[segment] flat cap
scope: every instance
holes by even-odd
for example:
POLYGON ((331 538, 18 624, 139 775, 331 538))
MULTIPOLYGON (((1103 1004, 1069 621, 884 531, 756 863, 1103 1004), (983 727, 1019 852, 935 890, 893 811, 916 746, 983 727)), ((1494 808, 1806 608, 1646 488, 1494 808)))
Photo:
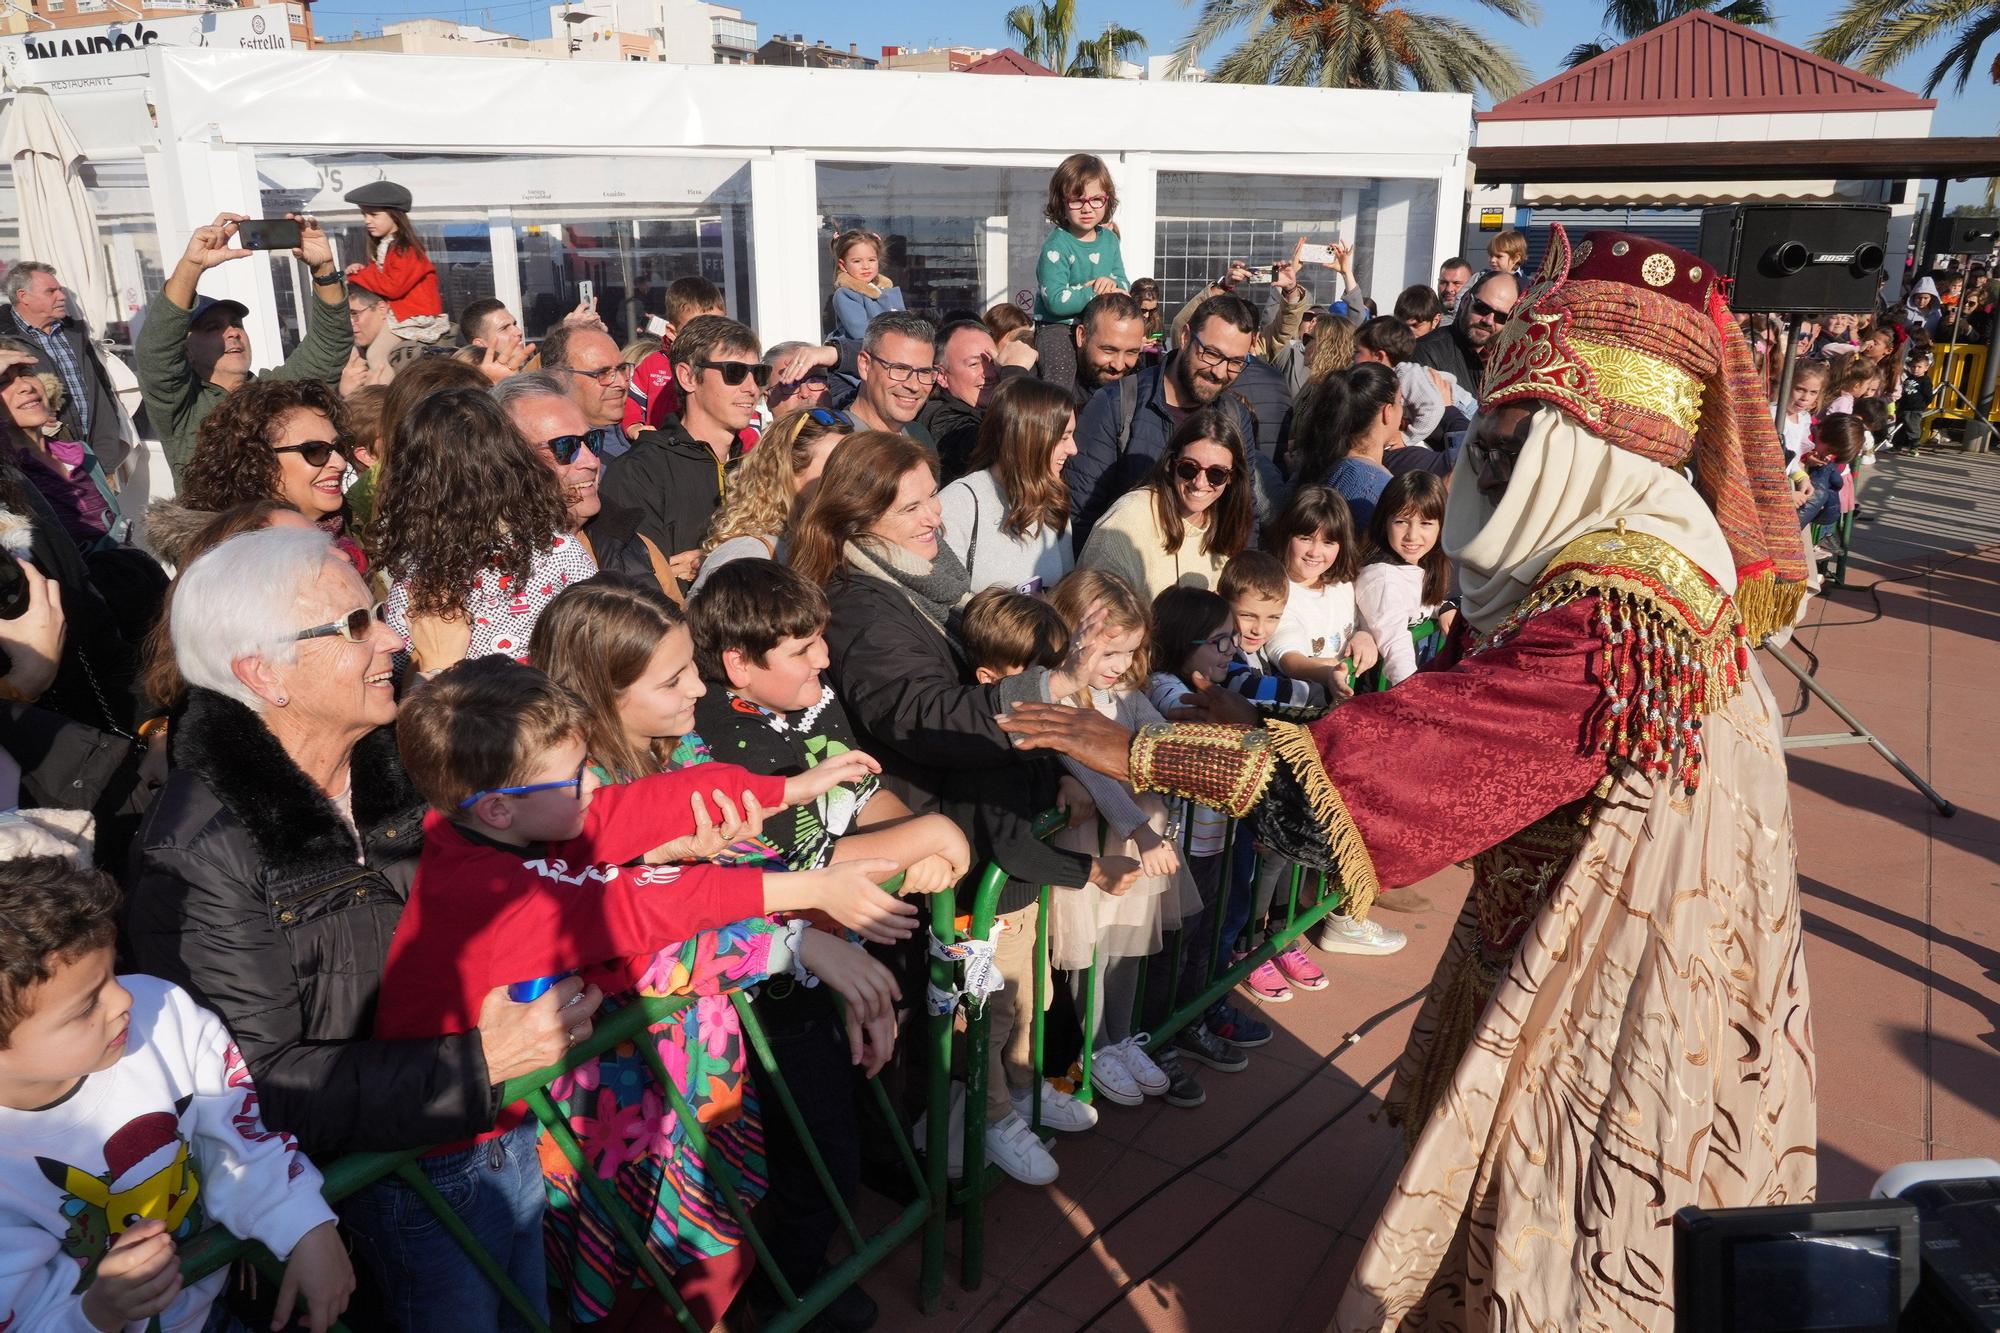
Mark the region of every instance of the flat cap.
POLYGON ((387 180, 368 183, 344 195, 345 201, 363 209, 394 209, 407 212, 413 205, 412 193, 405 187, 387 180))

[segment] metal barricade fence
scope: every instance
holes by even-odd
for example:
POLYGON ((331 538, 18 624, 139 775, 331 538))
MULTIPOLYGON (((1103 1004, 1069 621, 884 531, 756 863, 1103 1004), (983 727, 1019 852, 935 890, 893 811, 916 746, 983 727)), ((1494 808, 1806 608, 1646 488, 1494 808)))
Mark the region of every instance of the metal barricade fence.
MULTIPOLYGON (((941 1306, 947 1242, 947 1201, 961 1207, 961 1284, 975 1290, 984 1279, 984 1198, 1000 1177, 985 1158, 987 1058, 990 1021, 983 1005, 969 1005, 962 1055, 966 1081, 962 1185, 951 1188, 949 1143, 957 1005, 926 1005, 928 1151, 920 1157, 879 1078, 866 1081, 917 1195, 874 1235, 865 1235, 835 1183, 746 993, 733 992, 730 998, 774 1100, 799 1138, 852 1251, 800 1293, 777 1267, 740 1193, 738 1175, 713 1147, 645 1032, 696 1002, 692 996, 630 998, 559 1064, 510 1081, 500 1090, 501 1105, 524 1102, 578 1174, 578 1182, 607 1218, 681 1328, 700 1333, 699 1325, 644 1242, 644 1226, 597 1175, 548 1088, 554 1081, 628 1041, 636 1045, 693 1148, 722 1189, 725 1201, 786 1308, 761 1324, 766 1333, 792 1333, 920 1230, 923 1234, 918 1300, 927 1315, 941 1306)), ((1222 880, 1201 913, 1202 985, 1195 997, 1174 1006, 1190 943, 1186 929, 1169 932, 1157 957, 1173 959, 1166 987, 1168 1013, 1147 1030, 1143 1021, 1151 988, 1141 975, 1131 1024, 1157 1049, 1338 906, 1342 896, 1318 874, 1315 900, 1301 907, 1307 872, 1293 866, 1280 927, 1231 966, 1221 928, 1233 890, 1231 851, 1240 823, 1230 821, 1221 852, 1222 880)), ((483 1275, 537 1333, 550 1329, 430 1183, 419 1165, 430 1145, 399 1152, 351 1154, 324 1165, 324 1197, 334 1205, 392 1175, 414 1190, 483 1275)), ((1029 1016, 1035 1081, 1030 1096, 1030 1126, 1040 1132, 1043 1082, 1053 1071, 1046 1069, 1050 885, 1040 887, 1029 1016)), ((191 1283, 241 1258, 277 1280, 279 1264, 263 1247, 212 1225, 179 1247, 184 1280, 191 1283)), ((968 932, 959 933, 954 894, 932 894, 930 931, 937 942, 990 938, 1007 873, 989 863, 976 886, 968 932)), ((1098 1003, 1096 960, 1086 973, 1078 1098, 1094 1100, 1091 1077, 1098 1003)), ((934 994, 956 995, 958 962, 931 949, 928 978, 934 994)), ((1059 811, 1041 820, 1036 833, 1046 837, 1064 824, 1059 811)), ((1181 854, 1186 860, 1195 821, 1184 819, 1181 854)))
MULTIPOLYGON (((703 1332, 644 1241, 646 1222, 636 1218, 590 1165, 565 1116, 546 1090, 555 1080, 628 1041, 634 1043, 668 1102, 687 1141, 721 1187, 725 1201, 786 1308, 761 1324, 766 1333, 787 1333, 801 1327, 928 1222, 925 1256, 936 1253, 935 1272, 928 1267, 922 1284, 933 1309, 943 1274, 943 1209, 931 1205, 942 1193, 932 1191, 900 1119, 878 1078, 867 1081, 916 1192, 916 1197, 873 1236, 865 1236, 835 1184, 746 993, 730 994, 746 1040, 761 1062, 766 1085, 804 1147, 852 1251, 802 1292, 794 1291, 768 1250, 740 1193, 738 1176, 712 1145, 645 1032, 696 1003, 693 996, 630 998, 559 1064, 507 1082, 499 1095, 502 1106, 524 1101, 578 1174, 579 1184, 608 1218, 645 1277, 684 1330, 703 1332)), ((324 1197, 334 1205, 391 1175, 414 1191, 481 1272, 536 1333, 547 1333, 549 1324, 533 1316, 529 1303, 425 1177, 419 1163, 430 1147, 399 1152, 354 1154, 330 1162, 324 1170, 324 1197)), ((239 1259, 247 1259, 276 1281, 279 1265, 261 1245, 238 1238, 214 1225, 179 1247, 184 1280, 191 1283, 239 1259)))
MULTIPOLYGON (((1242 821, 1230 821, 1221 852, 1222 880, 1198 919, 1205 937, 1194 942, 1207 950, 1201 987, 1194 997, 1174 1007, 1189 943, 1186 929, 1173 931, 1154 957, 1173 960, 1166 991, 1169 1012, 1148 1030, 1143 1023, 1150 989, 1145 974, 1138 983, 1132 1029, 1146 1032, 1148 1047, 1161 1048, 1264 962, 1276 956, 1338 906, 1343 897, 1323 874, 1315 874, 1316 900, 1300 908, 1307 872, 1293 865, 1283 907, 1285 924, 1273 927, 1264 942, 1227 967, 1228 945, 1220 930, 1234 887, 1231 879, 1232 849, 1242 821)), ((949 1188, 947 1152, 933 1151, 927 1163, 933 1197, 947 1198, 960 1208, 962 1287, 975 1291, 984 1280, 984 1197, 1001 1178, 997 1168, 987 1169, 985 1154, 986 1106, 990 1017, 983 1005, 967 1005, 963 1067, 965 1076, 962 1184, 949 1188)), ((1030 1128, 1041 1133, 1042 1088, 1052 1071, 1046 1068, 1046 989, 1049 982, 1049 910, 1053 888, 1040 887, 1029 1014, 1034 1080, 1030 1095, 1030 1128)), ((932 1018, 933 1060, 928 1125, 948 1126, 950 1098, 950 1040, 955 1024, 950 1013, 932 1018)), ((1093 958, 1078 1019, 1082 1029, 1079 1100, 1094 1101, 1091 1077, 1098 1002, 1098 968, 1093 958)), ((989 939, 1007 876, 998 865, 989 865, 977 886, 966 939, 989 939)), ((957 940, 952 904, 939 902, 933 907, 933 931, 941 941, 957 940)), ((950 989, 950 964, 933 960, 933 984, 950 989)), ((1036 833, 1045 837, 1064 825, 1060 811, 1041 820, 1036 833)), ((1180 851, 1186 863, 1195 820, 1184 818, 1180 851)), ((936 1238, 941 1265, 944 1239, 941 1229, 936 1238)), ((1252 863, 1252 902, 1258 866, 1252 863)), ((1009 986, 1023 984, 1020 978, 1006 978, 1009 986)))

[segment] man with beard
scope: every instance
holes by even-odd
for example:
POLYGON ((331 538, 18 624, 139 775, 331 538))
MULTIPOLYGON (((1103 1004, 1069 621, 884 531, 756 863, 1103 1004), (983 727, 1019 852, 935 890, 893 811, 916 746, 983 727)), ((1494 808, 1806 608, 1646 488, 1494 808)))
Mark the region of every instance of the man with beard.
POLYGON ((1446 311, 1453 310, 1463 289, 1472 278, 1472 267, 1468 260, 1460 256, 1454 256, 1444 261, 1440 267, 1436 289, 1441 304, 1446 311))
MULTIPOLYGON (((1336 1333, 1507 1328, 1666 1333, 1674 1327, 1673 1218, 1685 1205, 1726 1208, 1807 1201, 1815 1188, 1814 1050, 1780 711, 1750 647, 1797 618, 1804 585, 1795 509, 1762 380, 1707 260, 1637 235, 1600 231, 1571 245, 1557 226, 1541 272, 1493 346, 1482 409, 1456 467, 1441 533, 1458 578, 1460 623, 1437 663, 1386 692, 1359 695, 1310 725, 1148 727, 1138 736, 1092 710, 1026 705, 1002 723, 1027 748, 1058 749, 1115 778, 1254 818, 1261 847, 1336 875, 1345 909, 1362 918, 1375 895, 1469 861, 1474 881, 1384 1102, 1410 1153, 1331 1320, 1336 1333)), ((1252 706, 1212 687, 1197 701, 1212 719, 1252 706)))
POLYGON ((1069 390, 1079 413, 1099 389, 1134 372, 1147 343, 1144 312, 1127 292, 1113 292, 1094 297, 1079 315, 1074 326, 1077 349, 1075 375, 1070 383, 1058 386, 1069 390))
MULTIPOLYGON (((640 435, 630 452, 607 467, 602 487, 604 500, 613 507, 637 509, 642 516, 636 532, 669 559, 673 578, 683 584, 692 579, 699 563, 702 540, 723 493, 726 473, 744 453, 740 434, 752 421, 771 369, 761 361, 758 338, 750 328, 724 316, 701 316, 687 322, 675 340, 671 359, 682 403, 680 416, 640 435)), ((680 597, 678 588, 668 588, 669 595, 680 597)))
POLYGON ((1518 299, 1519 289, 1515 275, 1495 273, 1485 276, 1467 295, 1455 319, 1418 339, 1413 362, 1453 375, 1459 388, 1477 399, 1481 393, 1486 353, 1496 333, 1506 321, 1518 299))
MULTIPOLYGON (((1073 535, 1079 550, 1097 519, 1150 471, 1179 422, 1197 408, 1221 401, 1237 416, 1246 440, 1255 438, 1255 422, 1240 396, 1229 392, 1248 361, 1261 324, 1255 309, 1242 297, 1221 294, 1203 302, 1186 324, 1186 343, 1160 364, 1148 366, 1099 390, 1079 415, 1075 434, 1077 450, 1063 472, 1070 492, 1073 535)), ((1253 449, 1253 463, 1263 455, 1253 449)))

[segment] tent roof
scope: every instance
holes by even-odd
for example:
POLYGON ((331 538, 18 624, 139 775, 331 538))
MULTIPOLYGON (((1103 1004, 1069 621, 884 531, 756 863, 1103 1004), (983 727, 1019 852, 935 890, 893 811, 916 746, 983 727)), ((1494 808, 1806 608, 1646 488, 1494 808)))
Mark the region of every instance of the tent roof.
POLYGON ((1786 112, 1934 110, 1936 103, 1703 10, 1694 10, 1477 114, 1478 121, 1494 121, 1680 115, 1705 116, 1786 112))
POLYGON ((1014 48, 1001 48, 971 63, 965 68, 965 73, 1016 75, 1044 77, 1056 77, 1056 72, 1028 58, 1024 54, 1014 48))

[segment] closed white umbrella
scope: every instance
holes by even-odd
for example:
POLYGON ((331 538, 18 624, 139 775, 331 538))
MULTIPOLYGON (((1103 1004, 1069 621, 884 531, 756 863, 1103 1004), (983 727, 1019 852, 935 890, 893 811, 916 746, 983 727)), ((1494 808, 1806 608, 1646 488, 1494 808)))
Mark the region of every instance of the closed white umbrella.
POLYGON ((76 301, 74 311, 95 331, 121 316, 113 306, 113 287, 105 250, 82 176, 83 152, 46 90, 25 88, 15 93, 0 140, 0 155, 11 161, 19 211, 20 256, 51 264, 76 301))

